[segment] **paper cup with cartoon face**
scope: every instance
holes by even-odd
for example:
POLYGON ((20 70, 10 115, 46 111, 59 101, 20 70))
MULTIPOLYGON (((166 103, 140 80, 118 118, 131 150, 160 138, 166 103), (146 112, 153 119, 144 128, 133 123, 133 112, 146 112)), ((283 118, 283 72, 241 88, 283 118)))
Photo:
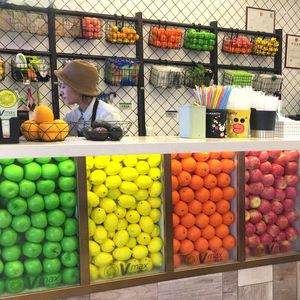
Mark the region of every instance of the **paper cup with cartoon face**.
POLYGON ((250 115, 251 111, 249 110, 228 110, 227 119, 227 137, 234 138, 247 138, 248 136, 249 129, 250 115))
POLYGON ((226 134, 226 122, 227 110, 217 109, 206 109, 206 137, 209 138, 225 138, 226 134))

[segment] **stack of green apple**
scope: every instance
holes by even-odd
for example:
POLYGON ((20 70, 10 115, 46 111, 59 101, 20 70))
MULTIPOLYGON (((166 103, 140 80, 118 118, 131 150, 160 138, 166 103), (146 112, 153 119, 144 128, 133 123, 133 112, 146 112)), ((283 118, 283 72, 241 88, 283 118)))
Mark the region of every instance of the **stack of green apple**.
POLYGON ((162 203, 161 198, 162 188, 160 163, 161 165, 161 155, 157 154, 149 155, 120 155, 87 157, 86 161, 87 171, 89 230, 90 276, 92 281, 101 278, 110 278, 144 271, 160 270, 164 263, 162 251, 163 245, 160 228, 162 203))
POLYGON ((184 37, 184 45, 183 43, 184 48, 189 49, 201 51, 212 51, 214 48, 216 40, 216 38, 215 34, 210 32, 204 31, 199 31, 193 28, 187 30, 184 37))
POLYGON ((0 295, 5 292, 10 293, 18 293, 26 289, 42 287, 55 287, 61 284, 76 284, 79 280, 79 273, 78 266, 79 262, 78 247, 78 224, 75 214, 77 200, 76 189, 76 168, 74 160, 69 158, 45 158, 0 159, 0 281, 0 295))

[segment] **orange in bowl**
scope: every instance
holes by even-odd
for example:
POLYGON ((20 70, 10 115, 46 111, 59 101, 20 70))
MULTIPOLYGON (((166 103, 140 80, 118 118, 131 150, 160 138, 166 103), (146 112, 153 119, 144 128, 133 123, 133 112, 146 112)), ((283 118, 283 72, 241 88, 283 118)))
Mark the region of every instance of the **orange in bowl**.
POLYGON ((21 130, 22 134, 26 139, 27 140, 31 141, 39 139, 39 126, 35 121, 31 120, 25 120, 21 125, 21 130))
POLYGON ((49 122, 53 122, 54 118, 54 116, 53 112, 48 106, 44 105, 40 105, 36 107, 34 111, 33 119, 36 123, 40 124, 41 123, 49 122))
POLYGON ((57 119, 52 122, 56 125, 58 132, 58 136, 57 134, 56 140, 63 140, 68 136, 69 132, 69 125, 65 121, 60 119, 57 119))
POLYGON ((59 134, 58 129, 54 122, 45 122, 39 124, 39 137, 44 141, 55 141, 58 135, 59 134))

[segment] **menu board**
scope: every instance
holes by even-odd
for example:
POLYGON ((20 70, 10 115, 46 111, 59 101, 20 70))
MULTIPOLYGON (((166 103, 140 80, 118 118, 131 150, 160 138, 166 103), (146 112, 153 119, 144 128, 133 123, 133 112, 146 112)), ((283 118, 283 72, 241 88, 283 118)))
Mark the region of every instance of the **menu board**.
POLYGON ((300 69, 300 36, 295 35, 291 35, 287 34, 286 37, 286 42, 285 61, 285 67, 287 68, 291 68, 300 69))
POLYGON ((275 29, 275 12, 274 10, 270 10, 258 8, 250 7, 246 7, 246 30, 253 31, 261 31, 270 33, 274 33, 275 29))

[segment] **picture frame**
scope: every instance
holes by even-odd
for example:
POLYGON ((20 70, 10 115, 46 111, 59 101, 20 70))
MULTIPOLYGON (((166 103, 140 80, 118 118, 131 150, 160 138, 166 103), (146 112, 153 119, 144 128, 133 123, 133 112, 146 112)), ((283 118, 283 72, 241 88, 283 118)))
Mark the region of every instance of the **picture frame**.
POLYGON ((275 10, 271 10, 247 6, 246 9, 246 30, 253 31, 262 31, 269 33, 275 33, 275 22, 276 12, 275 10))
POLYGON ((298 69, 300 69, 300 36, 296 35, 286 34, 286 39, 285 58, 285 68, 298 69))

